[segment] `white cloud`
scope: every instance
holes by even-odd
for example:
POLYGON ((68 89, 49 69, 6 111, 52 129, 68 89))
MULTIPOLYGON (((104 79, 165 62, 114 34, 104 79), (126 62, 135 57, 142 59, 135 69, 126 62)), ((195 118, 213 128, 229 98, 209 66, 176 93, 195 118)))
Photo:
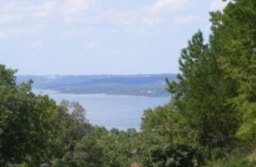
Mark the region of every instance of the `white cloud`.
POLYGON ((27 3, 27 1, 10 1, 5 3, 0 6, 0 26, 1 24, 0 33, 0 38, 3 39, 11 37, 16 36, 27 34, 34 34, 40 32, 44 27, 44 26, 40 18, 51 16, 49 15, 53 13, 56 3, 52 0, 53 1, 48 0, 43 3, 37 4, 27 3))
POLYGON ((46 1, 45 3, 35 8, 35 15, 39 17, 46 17, 50 16, 53 12, 57 10, 57 2, 55 1, 46 1))
MULTIPOLYGON (((16 0, 8 1, 1 3, 0 8, 0 38, 6 38, 17 35, 29 34, 29 31, 36 31, 35 29, 39 30, 38 26, 38 24, 45 25, 40 27, 41 31, 43 27, 52 26, 48 22, 48 18, 58 20, 60 24, 66 24, 62 21, 66 21, 71 22, 78 19, 79 17, 83 17, 85 12, 94 4, 95 0, 66 0, 62 2, 57 0, 48 0, 35 2, 31 2, 27 0, 22 1, 16 0)), ((65 32, 66 36, 73 36, 76 34, 86 33, 85 32, 72 32, 68 30, 70 32, 65 32)))
POLYGON ((88 50, 91 50, 96 48, 99 44, 98 42, 91 42, 87 44, 86 44, 85 48, 88 50))
POLYGON ((211 4, 210 5, 210 11, 213 11, 220 10, 224 9, 226 5, 230 2, 232 1, 230 0, 228 0, 224 2, 223 0, 212 0, 211 4))
POLYGON ((41 48, 45 46, 45 43, 41 40, 35 40, 33 41, 27 45, 27 47, 32 48, 41 48))
POLYGON ((88 28, 80 29, 68 29, 64 31, 62 35, 64 36, 62 37, 72 37, 70 38, 75 37, 79 37, 86 36, 92 33, 93 32, 93 28, 91 27, 86 27, 88 28))
POLYGON ((21 15, 13 13, 0 13, 0 24, 7 24, 13 22, 21 22, 23 19, 21 15))
POLYGON ((139 13, 141 12, 135 11, 130 11, 114 10, 109 10, 104 13, 105 18, 111 20, 109 21, 113 21, 113 23, 115 23, 123 25, 130 25, 135 24, 140 20, 142 12, 140 15, 139 13))
POLYGON ((92 7, 96 2, 95 0, 66 0, 64 3, 62 10, 62 12, 64 16, 64 20, 68 22, 72 22, 74 21, 81 20, 78 18, 80 18, 79 16, 83 15, 86 11, 90 10, 92 7))
POLYGON ((177 26, 181 26, 181 27, 193 25, 196 23, 201 22, 203 20, 200 16, 192 15, 188 15, 186 16, 179 16, 175 18, 175 23, 177 26))
POLYGON ((93 0, 66 0, 64 4, 64 11, 67 13, 72 14, 87 10, 90 6, 94 4, 96 2, 93 0))
MULTIPOLYGON (((183 7, 188 5, 193 4, 194 0, 155 0, 154 2, 148 5, 135 10, 126 11, 122 10, 113 10, 113 9, 106 12, 105 13, 106 19, 112 20, 111 21, 115 24, 120 25, 127 29, 127 28, 136 27, 138 31, 135 32, 140 32, 145 31, 149 28, 159 25, 162 23, 166 23, 167 20, 172 20, 169 18, 175 17, 176 13, 176 12, 180 11, 183 7)), ((130 30, 134 32, 136 31, 130 30)))
POLYGON ((24 18, 24 14, 28 11, 28 7, 26 7, 21 3, 19 3, 15 1, 11 2, 4 4, 0 6, 0 23, 2 24, 6 24, 14 22, 18 22, 23 21, 24 18), (22 13, 22 9, 24 6, 24 10, 22 13))
POLYGON ((43 29, 43 26, 41 25, 35 25, 31 26, 27 26, 11 27, 5 27, 0 29, 0 39, 3 39, 15 36, 24 35, 30 35, 38 33, 43 29))
MULTIPOLYGON (((91 28, 83 28, 80 26, 86 27, 86 23, 93 27, 102 24, 118 29, 118 31, 137 33, 142 33, 147 32, 148 29, 152 29, 164 24, 173 24, 171 20, 175 19, 175 24, 178 25, 189 25, 198 20, 198 18, 192 15, 184 17, 179 17, 175 18, 177 14, 187 8, 188 6, 193 4, 196 0, 155 0, 147 5, 131 10, 124 10, 120 8, 115 8, 108 5, 100 4, 102 2, 95 0, 65 0, 61 1, 57 0, 50 0, 30 2, 29 0, 19 1, 21 0, 15 0, 11 1, 7 1, 0 6, 0 25, 5 25, 1 27, 11 27, 17 30, 22 29, 22 27, 32 27, 39 23, 46 26, 43 27, 52 26, 52 24, 49 20, 56 20, 58 24, 63 25, 64 29, 60 34, 66 37, 77 37, 84 36, 92 32, 91 28), (75 26, 79 25, 79 28, 73 26, 73 22, 75 26)), ((7 36, 18 35, 18 32, 23 33, 25 32, 20 30, 15 33, 14 32, 0 29, 2 32, 0 36, 7 36)))
POLYGON ((151 13, 157 13, 165 11, 172 11, 177 10, 183 6, 191 1, 187 0, 158 0, 149 8, 151 13))
POLYGON ((50 16, 57 17, 61 16, 62 19, 70 21, 76 20, 78 16, 82 15, 88 10, 95 4, 95 0, 66 0, 63 2, 56 0, 47 0, 40 2, 35 2, 33 3, 25 0, 23 1, 19 1, 15 0, 13 1, 8 1, 0 5, 0 24, 15 23, 24 21, 28 20, 39 21, 41 21, 37 19, 43 18, 50 17, 50 16), (52 15, 55 14, 54 16, 52 15))
POLYGON ((45 17, 50 15, 57 7, 56 5, 57 5, 55 1, 52 0, 52 1, 49 0, 39 4, 34 4, 26 3, 26 1, 12 1, 4 4, 0 6, 0 23, 5 23, 20 22, 26 20, 26 19, 36 17, 33 19, 38 19, 38 17, 45 17))

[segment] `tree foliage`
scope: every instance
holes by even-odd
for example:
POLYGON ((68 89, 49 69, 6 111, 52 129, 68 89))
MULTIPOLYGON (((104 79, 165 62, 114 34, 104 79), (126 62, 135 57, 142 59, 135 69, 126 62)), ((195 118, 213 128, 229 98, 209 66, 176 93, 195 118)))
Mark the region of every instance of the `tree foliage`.
POLYGON ((50 99, 46 96, 36 95, 31 92, 31 86, 32 82, 24 83, 18 85, 15 83, 14 70, 8 69, 4 66, 0 64, 0 165, 5 166, 9 163, 17 163, 26 162, 36 164, 43 161, 46 155, 47 150, 49 146, 49 141, 54 135, 51 127, 52 119, 51 119, 54 113, 54 110, 56 106, 54 101, 50 99))
POLYGON ((179 112, 175 111, 172 105, 164 105, 166 106, 159 107, 154 110, 146 110, 144 113, 141 129, 137 143, 137 154, 141 157, 140 162, 145 166, 151 167, 152 166, 161 166, 165 167, 172 166, 198 166, 203 163, 203 159, 199 150, 188 143, 186 139, 185 140, 183 136, 186 130, 181 127, 182 118, 179 112))
POLYGON ((190 143, 205 148, 205 152, 211 157, 211 150, 218 148, 231 146, 235 142, 234 135, 238 127, 238 120, 236 112, 234 110, 233 106, 228 103, 228 99, 233 96, 235 89, 232 84, 232 80, 225 78, 225 74, 219 66, 218 62, 218 58, 208 45, 204 43, 202 32, 197 32, 192 38, 192 40, 188 42, 188 47, 182 50, 180 61, 180 70, 182 73, 177 77, 177 81, 171 82, 173 83, 168 82, 168 90, 172 93, 177 110, 181 113, 182 117, 185 121, 182 125, 187 129, 187 133, 190 137, 190 143))
POLYGON ((219 56, 219 60, 221 63, 221 67, 227 76, 233 80, 236 86, 236 92, 234 96, 229 99, 235 108, 235 109, 241 116, 240 120, 242 125, 239 128, 237 135, 240 139, 252 139, 256 136, 255 131, 256 101, 255 85, 256 77, 255 73, 256 71, 256 21, 255 23, 256 12, 255 8, 256 6, 256 2, 253 0, 236 0, 235 2, 231 3, 225 8, 224 12, 220 12, 212 13, 212 29, 213 33, 210 42, 215 53, 219 56))

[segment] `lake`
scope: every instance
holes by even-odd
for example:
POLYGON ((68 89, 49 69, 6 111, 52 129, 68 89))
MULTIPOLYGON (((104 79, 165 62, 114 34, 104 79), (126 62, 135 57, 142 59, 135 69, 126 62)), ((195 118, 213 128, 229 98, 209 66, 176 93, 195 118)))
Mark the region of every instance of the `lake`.
POLYGON ((130 128, 134 128, 139 131, 140 125, 144 110, 148 108, 154 108, 158 106, 167 103, 171 97, 152 97, 134 96, 116 95, 94 94, 64 94, 51 92, 47 92, 47 94, 58 102, 62 101, 63 99, 71 101, 76 101, 80 103, 84 107, 86 111, 86 117, 90 123, 94 125, 105 126, 107 129, 116 128, 123 130, 130 128))

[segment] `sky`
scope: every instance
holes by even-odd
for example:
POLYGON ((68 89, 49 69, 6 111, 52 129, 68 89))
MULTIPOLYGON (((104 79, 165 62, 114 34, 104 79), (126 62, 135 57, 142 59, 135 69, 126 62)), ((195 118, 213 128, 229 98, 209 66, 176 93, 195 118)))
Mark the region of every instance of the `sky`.
POLYGON ((203 32, 206 40, 210 33, 209 11, 222 10, 226 3, 219 0, 46 0, 42 1, 20 0, 0 0, 0 64, 4 64, 10 68, 17 69, 19 75, 29 74, 34 75, 71 75, 94 74, 141 74, 174 73, 178 72, 178 61, 181 49, 186 47, 187 43, 191 36, 199 30, 203 32))

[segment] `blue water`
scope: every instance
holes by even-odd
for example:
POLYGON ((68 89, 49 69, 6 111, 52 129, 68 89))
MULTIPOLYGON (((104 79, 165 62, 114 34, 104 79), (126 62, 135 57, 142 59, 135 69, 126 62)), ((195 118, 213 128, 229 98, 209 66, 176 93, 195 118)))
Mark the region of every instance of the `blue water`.
POLYGON ((167 103, 171 97, 150 97, 132 96, 116 95, 94 94, 66 94, 54 93, 52 92, 47 94, 58 102, 62 101, 63 99, 71 101, 76 101, 80 103, 84 107, 86 111, 86 117, 91 124, 95 125, 104 126, 108 129, 115 128, 125 130, 129 128, 134 128, 138 130, 140 129, 140 125, 144 110, 148 108, 154 108, 158 106, 167 103))

